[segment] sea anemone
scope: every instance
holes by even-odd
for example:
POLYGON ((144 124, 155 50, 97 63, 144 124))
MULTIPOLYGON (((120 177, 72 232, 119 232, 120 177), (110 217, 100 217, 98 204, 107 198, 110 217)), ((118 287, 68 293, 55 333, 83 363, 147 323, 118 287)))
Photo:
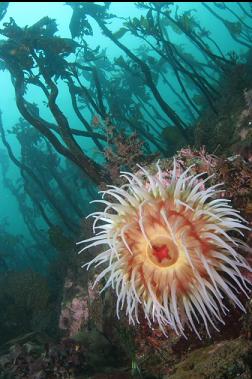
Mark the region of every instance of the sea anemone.
POLYGON ((244 307, 237 295, 242 292, 248 297, 248 287, 243 272, 250 269, 245 259, 238 251, 246 248, 246 244, 236 236, 243 235, 241 229, 249 229, 237 210, 233 209, 228 200, 222 197, 223 189, 217 189, 222 184, 206 185, 212 177, 205 173, 195 174, 191 166, 184 171, 175 160, 172 171, 162 171, 157 162, 157 173, 153 175, 144 168, 139 166, 140 170, 137 174, 122 172, 120 176, 127 180, 127 184, 118 187, 110 185, 106 191, 100 191, 103 195, 101 200, 94 200, 105 205, 105 210, 88 215, 94 217, 93 230, 95 236, 77 243, 86 245, 80 252, 98 245, 107 246, 86 265, 88 270, 92 264, 105 266, 96 279, 94 285, 104 278, 106 283, 102 290, 112 286, 117 296, 117 317, 125 305, 130 324, 139 323, 139 311, 141 306, 150 327, 156 322, 165 335, 168 327, 172 328, 178 335, 185 335, 186 324, 200 338, 199 329, 200 320, 210 337, 209 325, 217 330, 216 321, 225 324, 223 317, 228 311, 226 297, 243 311, 244 307))

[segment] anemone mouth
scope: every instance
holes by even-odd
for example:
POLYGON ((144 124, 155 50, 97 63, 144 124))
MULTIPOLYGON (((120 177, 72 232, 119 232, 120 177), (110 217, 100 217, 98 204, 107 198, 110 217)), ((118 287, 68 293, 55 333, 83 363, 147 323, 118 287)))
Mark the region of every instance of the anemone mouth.
POLYGON ((151 263, 152 264, 161 268, 167 268, 173 266, 178 261, 179 255, 179 251, 176 245, 172 240, 172 239, 166 236, 157 236, 152 240, 150 240, 150 242, 147 246, 146 256, 151 263))

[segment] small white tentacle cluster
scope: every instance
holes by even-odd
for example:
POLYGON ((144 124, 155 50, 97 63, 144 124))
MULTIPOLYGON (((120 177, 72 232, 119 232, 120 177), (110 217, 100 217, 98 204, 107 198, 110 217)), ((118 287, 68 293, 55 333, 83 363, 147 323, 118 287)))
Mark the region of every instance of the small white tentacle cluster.
POLYGON ((80 253, 95 246, 101 246, 102 252, 85 265, 88 270, 91 265, 103 267, 94 284, 105 278, 106 282, 103 290, 111 286, 115 290, 117 297, 117 316, 124 305, 130 323, 139 322, 139 308, 141 307, 150 326, 156 322, 165 335, 169 325, 178 335, 185 335, 186 325, 200 337, 198 324, 202 323, 210 337, 210 325, 217 330, 216 322, 224 324, 223 316, 228 312, 226 298, 228 298, 245 313, 245 309, 239 298, 240 292, 248 296, 248 282, 243 272, 252 270, 239 251, 248 249, 246 245, 237 235, 243 236, 242 229, 248 229, 246 222, 230 204, 228 200, 220 197, 220 184, 206 187, 206 184, 212 176, 205 177, 207 173, 191 174, 192 166, 178 174, 178 165, 175 159, 172 173, 163 172, 157 162, 157 172, 154 176, 141 166, 138 175, 123 171, 121 175, 128 183, 119 187, 110 185, 106 191, 102 191, 102 199, 95 201, 104 204, 104 210, 90 215, 94 217, 93 227, 94 237, 78 242, 78 244, 85 244, 80 253))

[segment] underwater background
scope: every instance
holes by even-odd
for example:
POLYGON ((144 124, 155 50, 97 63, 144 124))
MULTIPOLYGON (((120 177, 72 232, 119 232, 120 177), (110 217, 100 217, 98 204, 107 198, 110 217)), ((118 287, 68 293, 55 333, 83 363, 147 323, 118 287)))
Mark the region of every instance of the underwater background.
MULTIPOLYGON (((202 172, 215 173, 227 190, 227 196, 251 225, 252 219, 252 2, 139 2, 51 3, 1 2, 0 7, 0 276, 0 378, 174 378, 252 378, 251 353, 252 309, 250 299, 243 299, 247 313, 234 309, 225 318, 226 326, 199 341, 193 334, 187 339, 175 334, 165 337, 158 328, 150 329, 143 319, 138 326, 128 325, 127 317, 118 320, 115 314, 115 294, 109 290, 99 294, 99 287, 92 287, 99 268, 88 271, 80 267, 94 254, 94 250, 79 255, 76 242, 92 236, 92 226, 87 216, 98 209, 97 204, 91 203, 108 184, 121 185, 120 171, 137 172, 139 164, 147 167, 158 160, 168 162, 175 156, 187 166, 197 163, 202 172)), ((245 232, 244 240, 251 247, 251 232, 245 232)))

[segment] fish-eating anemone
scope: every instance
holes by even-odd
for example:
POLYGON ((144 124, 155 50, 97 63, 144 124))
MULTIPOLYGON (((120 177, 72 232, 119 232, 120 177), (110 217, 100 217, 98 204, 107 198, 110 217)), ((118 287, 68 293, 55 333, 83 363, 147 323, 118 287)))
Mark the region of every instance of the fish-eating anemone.
POLYGON ((86 265, 88 270, 92 264, 104 267, 96 279, 94 285, 105 278, 106 283, 102 290, 112 286, 117 296, 117 315, 119 319, 119 312, 124 306, 130 323, 139 323, 139 310, 141 306, 150 326, 156 322, 166 336, 167 325, 179 335, 185 335, 186 324, 200 338, 199 325, 203 324, 210 337, 209 325, 218 330, 216 323, 225 323, 223 317, 228 311, 226 298, 230 299, 233 304, 245 311, 243 304, 239 299, 239 294, 243 293, 248 297, 249 290, 247 280, 243 272, 251 269, 240 251, 247 246, 238 236, 243 236, 242 229, 249 229, 245 224, 246 222, 222 195, 223 191, 219 189, 220 184, 207 186, 210 178, 206 173, 196 174, 192 173, 192 166, 178 174, 178 164, 175 159, 172 172, 162 171, 158 162, 155 176, 142 167, 137 174, 122 171, 121 176, 127 180, 127 184, 118 187, 110 185, 106 191, 102 191, 102 200, 96 200, 104 205, 104 210, 90 215, 94 217, 93 230, 95 236, 77 243, 85 245, 80 252, 98 245, 104 249, 86 265))

